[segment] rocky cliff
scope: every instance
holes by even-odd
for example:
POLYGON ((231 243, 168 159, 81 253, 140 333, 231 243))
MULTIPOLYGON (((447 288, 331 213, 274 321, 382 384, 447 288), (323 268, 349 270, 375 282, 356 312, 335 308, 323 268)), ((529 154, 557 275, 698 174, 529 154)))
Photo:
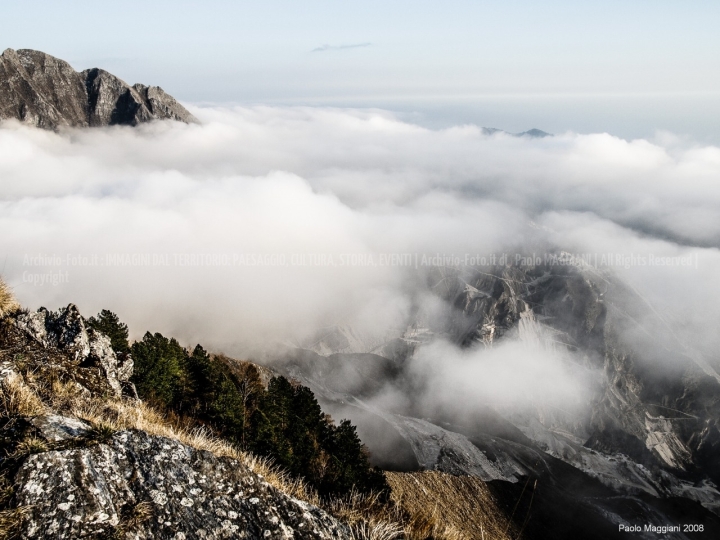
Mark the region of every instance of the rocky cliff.
POLYGON ((14 310, 0 321, 0 534, 4 538, 156 538, 160 539, 279 538, 353 538, 351 528, 314 505, 292 497, 251 466, 254 461, 201 431, 179 432, 137 400, 129 378, 134 368, 131 357, 118 359, 107 336, 89 327, 74 305, 55 313, 42 309, 33 313, 14 310))
POLYGON ((66 62, 39 51, 23 49, 16 51, 8 48, 0 56, 0 120, 13 119, 46 129, 57 129, 63 127, 79 127, 121 125, 136 125, 140 123, 166 119, 189 123, 198 122, 186 109, 160 87, 137 84, 131 86, 112 74, 97 68, 77 72, 66 62))

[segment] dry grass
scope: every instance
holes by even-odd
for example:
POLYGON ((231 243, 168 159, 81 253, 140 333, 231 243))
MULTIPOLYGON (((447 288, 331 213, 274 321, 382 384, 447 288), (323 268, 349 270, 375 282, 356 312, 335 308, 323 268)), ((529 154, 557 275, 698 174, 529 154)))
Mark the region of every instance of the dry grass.
MULTIPOLYGON (((0 510, 0 540, 10 540, 18 537, 22 523, 30 507, 21 507, 20 509, 0 510)), ((11 484, 3 474, 0 474, 0 507, 4 508, 13 495, 13 488, 11 484)))
POLYGON ((365 521, 361 521, 350 526, 352 535, 354 540, 397 540, 405 537, 405 532, 403 527, 396 523, 381 522, 373 523, 365 521))
POLYGON ((37 394, 29 386, 24 383, 22 376, 16 373, 10 373, 0 384, 0 416, 8 418, 16 416, 35 416, 46 412, 47 408, 37 394))
POLYGON ((22 523, 28 515, 31 508, 30 505, 9 510, 0 511, 0 540, 8 540, 18 538, 22 523))
POLYGON ((300 480, 290 478, 284 471, 274 466, 270 460, 252 455, 242 451, 228 442, 215 436, 206 427, 196 427, 192 428, 182 425, 182 421, 177 419, 171 420, 141 401, 112 399, 100 399, 89 397, 79 390, 73 382, 63 383, 57 380, 52 382, 52 409, 83 419, 93 426, 92 432, 97 439, 108 439, 116 430, 137 429, 152 435, 171 438, 196 449, 208 451, 219 457, 228 457, 240 461, 270 484, 289 495, 317 505, 321 503, 316 493, 300 480))
POLYGON ((395 506, 381 501, 377 495, 364 495, 354 493, 344 498, 324 501, 324 508, 330 513, 345 523, 349 525, 354 540, 394 540, 407 537, 406 527, 402 523, 403 517, 395 506))
POLYGON ((513 531, 505 531, 507 522, 497 508, 484 483, 478 479, 462 479, 441 473, 386 473, 393 490, 390 503, 383 502, 376 496, 352 495, 343 499, 326 502, 325 509, 349 525, 356 540, 393 540, 402 538, 408 540, 468 540, 476 538, 482 540, 509 540, 513 531), (443 501, 443 505, 450 507, 456 505, 464 509, 444 512, 435 499, 443 501), (433 480, 438 477, 447 478, 444 483, 453 485, 453 491, 433 480), (462 493, 463 484, 471 484, 472 493, 462 493), (458 522, 464 515, 470 514, 470 522, 458 522), (480 501, 484 502, 482 507, 475 507, 480 501), (482 491, 482 497, 478 497, 478 491, 482 491), (431 489, 440 489, 436 494, 431 489), (407 488, 412 481, 412 489, 407 488))
MULTIPOLYGON (((322 501, 316 492, 300 479, 292 478, 281 469, 273 465, 271 460, 244 452, 226 441, 215 436, 205 427, 186 428, 177 418, 171 420, 141 401, 113 399, 101 399, 90 396, 72 381, 62 382, 48 372, 44 378, 35 373, 29 372, 24 375, 14 375, 9 386, 11 398, 6 401, 12 404, 5 412, 27 416, 45 413, 51 410, 83 419, 92 425, 91 437, 97 440, 107 440, 115 431, 131 429, 141 430, 151 435, 171 438, 196 449, 208 451, 219 457, 227 457, 238 460, 278 490, 290 496, 324 508, 350 526, 354 537, 358 540, 394 540, 403 536, 404 527, 397 521, 396 516, 378 501, 377 497, 365 497, 354 495, 342 500, 322 501), (44 397, 48 404, 44 405, 40 396, 44 397)), ((24 452, 31 453, 36 446, 32 440, 22 447, 24 452)))
MULTIPOLYGON (((215 436, 206 427, 186 428, 176 419, 172 421, 141 401, 98 398, 91 396, 73 381, 62 382, 52 373, 27 372, 10 374, 0 385, 0 415, 9 418, 19 416, 31 417, 53 411, 83 419, 91 424, 90 438, 102 442, 109 440, 115 431, 133 429, 144 431, 149 434, 174 439, 195 449, 208 451, 219 457, 227 457, 236 459, 277 489, 288 495, 316 505, 322 504, 318 495, 301 480, 291 478, 268 459, 255 456, 241 451, 230 443, 215 436)), ((12 529, 20 522, 24 511, 0 512, 0 540, 9 536, 3 536, 3 531, 12 529)), ((17 451, 24 455, 49 450, 45 442, 37 439, 26 439, 19 444, 17 451)), ((145 519, 145 513, 142 507, 133 519, 145 519)))
POLYGON ((147 521, 154 515, 154 508, 152 503, 148 501, 143 501, 134 506, 126 524, 128 528, 134 528, 147 521))
POLYGON ((152 518, 154 514, 154 508, 152 503, 148 501, 143 501, 124 511, 117 526, 103 537, 114 540, 125 540, 130 533, 133 537, 132 532, 139 528, 143 524, 152 518))
POLYGON ((415 523, 414 527, 420 536, 410 536, 418 539, 424 537, 451 539, 510 540, 518 536, 513 528, 508 526, 507 519, 497 505, 485 483, 476 477, 451 475, 434 471, 413 473, 387 473, 386 477, 392 489, 392 497, 395 503, 407 513, 415 523))
POLYGON ((205 427, 188 428, 178 420, 172 421, 142 401, 98 398, 89 395, 73 381, 63 382, 49 372, 42 376, 37 372, 28 372, 24 374, 13 373, 0 384, 0 415, 7 417, 21 416, 32 417, 53 411, 82 419, 92 424, 91 437, 101 442, 109 439, 115 431, 133 429, 144 431, 152 435, 171 438, 196 449, 208 451, 217 456, 237 459, 270 484, 289 495, 319 506, 320 500, 317 494, 300 480, 291 478, 282 470, 272 464, 271 460, 243 452, 228 442, 215 436, 205 427))
POLYGON ((13 454, 14 457, 19 457, 49 451, 49 446, 45 440, 33 437, 28 437, 19 442, 13 454))
POLYGON ((0 278, 0 318, 1 318, 20 309, 20 305, 15 299, 10 289, 4 281, 0 278))

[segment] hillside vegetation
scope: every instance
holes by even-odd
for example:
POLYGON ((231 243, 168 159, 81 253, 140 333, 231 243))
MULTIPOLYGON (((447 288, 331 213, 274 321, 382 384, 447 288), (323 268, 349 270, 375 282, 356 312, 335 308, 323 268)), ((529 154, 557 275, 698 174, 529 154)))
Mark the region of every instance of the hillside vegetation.
POLYGON ((177 341, 158 334, 147 333, 142 340, 133 344, 131 349, 135 365, 133 377, 139 396, 160 410, 211 427, 215 433, 242 449, 271 459, 293 477, 300 478, 319 492, 321 496, 349 494, 352 490, 366 494, 373 492, 385 494, 389 489, 381 472, 370 466, 367 452, 356 433, 356 429, 347 419, 337 423, 323 413, 313 394, 308 388, 281 377, 272 377, 267 387, 263 386, 257 368, 248 364, 241 374, 211 356, 199 344, 189 353, 177 341))
MULTIPOLYGON (((178 480, 162 489, 163 476, 179 478, 178 471, 201 467, 219 479, 228 465, 234 482, 253 482, 254 474, 264 485, 261 499, 271 512, 236 514, 251 538, 264 527, 297 527, 301 515, 334 538, 378 540, 457 540, 478 538, 503 540, 507 537, 493 501, 476 486, 478 495, 470 494, 469 504, 481 504, 483 509, 467 523, 482 524, 481 530, 458 523, 464 513, 438 512, 430 494, 411 490, 416 474, 385 474, 370 467, 366 451, 350 421, 335 422, 322 411, 310 389, 251 364, 208 354, 200 345, 188 351, 173 339, 148 332, 141 341, 129 344, 127 327, 109 310, 85 320, 72 305, 58 312, 22 312, 8 291, 3 303, 11 314, 0 319, 0 538, 74 538, 76 533, 107 538, 168 537, 158 513, 174 511, 180 531, 204 514, 185 516, 185 498, 172 498, 173 489, 192 489, 178 480), (134 452, 131 477, 113 469, 124 464, 124 452, 134 452), (174 448, 187 458, 156 462, 166 452, 163 448, 174 448), (133 490, 114 502, 94 496, 98 488, 107 496, 117 497, 116 488, 133 490), (51 508, 72 504, 79 507, 58 513, 51 508), (32 463, 55 473, 41 475, 32 463), (298 504, 307 509, 304 514, 291 509, 298 504), (139 400, 126 377, 136 383, 139 400), (51 489, 41 498, 34 492, 51 489)), ((450 506, 461 500, 459 483, 454 491, 439 489, 437 496, 450 506)), ((218 528, 206 538, 226 538, 218 528)), ((441 487, 420 477, 430 491, 441 487)), ((221 496, 222 482, 210 486, 221 496)), ((209 525, 219 518, 206 518, 209 525)))

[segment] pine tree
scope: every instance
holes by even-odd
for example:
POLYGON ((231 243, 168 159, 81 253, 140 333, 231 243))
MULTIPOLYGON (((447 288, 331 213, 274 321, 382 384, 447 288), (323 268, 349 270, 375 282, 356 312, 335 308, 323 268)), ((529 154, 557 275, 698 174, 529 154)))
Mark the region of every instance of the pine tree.
POLYGON ((269 457, 293 476, 303 478, 323 495, 346 494, 353 490, 363 493, 373 491, 387 494, 388 488, 383 474, 370 466, 368 454, 351 422, 344 419, 337 427, 329 416, 325 415, 311 390, 284 377, 273 377, 265 390, 257 369, 250 363, 233 365, 211 356, 198 344, 190 354, 175 341, 158 334, 146 333, 142 341, 133 344, 131 350, 136 365, 133 379, 142 398, 164 411, 191 418, 196 422, 208 424, 218 435, 260 455, 269 457))
POLYGON ((175 339, 168 339, 158 333, 151 334, 147 332, 142 341, 133 343, 131 350, 135 364, 132 380, 135 384, 141 398, 164 408, 176 407, 183 398, 188 386, 187 377, 187 369, 188 355, 175 339))
POLYGON ((328 451, 331 457, 330 473, 320 488, 320 492, 337 492, 346 493, 353 489, 364 493, 372 491, 382 493, 387 491, 388 485, 382 473, 370 465, 368 452, 362 443, 355 428, 349 420, 343 420, 338 426, 333 429, 332 440, 329 446, 328 451))
POLYGON ((293 384, 282 376, 271 379, 267 392, 263 396, 253 417, 253 439, 249 449, 259 454, 268 456, 292 475, 302 477, 317 489, 321 495, 348 493, 353 489, 363 493, 374 491, 385 495, 389 488, 382 473, 370 466, 368 452, 361 442, 354 427, 349 420, 344 420, 336 427, 330 417, 323 414, 321 408, 311 390, 299 384, 293 384))
POLYGON ((126 355, 130 353, 130 345, 128 339, 129 334, 127 325, 121 322, 116 314, 108 310, 103 309, 96 317, 91 317, 87 322, 92 328, 103 333, 109 337, 111 341, 111 345, 113 349, 118 356, 122 355, 126 355))

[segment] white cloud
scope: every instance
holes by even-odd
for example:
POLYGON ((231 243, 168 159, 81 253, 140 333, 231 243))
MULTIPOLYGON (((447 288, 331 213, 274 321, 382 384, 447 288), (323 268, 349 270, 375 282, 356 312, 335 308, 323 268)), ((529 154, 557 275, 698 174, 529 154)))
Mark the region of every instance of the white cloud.
POLYGON ((135 127, 50 133, 7 123, 0 129, 0 253, 5 254, 5 274, 23 303, 53 307, 73 301, 88 315, 102 308, 112 308, 128 321, 136 336, 146 330, 158 330, 221 348, 241 343, 290 339, 324 323, 351 320, 356 313, 380 313, 389 305, 394 316, 409 304, 410 270, 396 267, 238 266, 177 266, 175 254, 284 255, 289 263, 293 254, 331 255, 337 265, 341 254, 416 253, 488 253, 550 245, 572 250, 698 254, 699 268, 617 270, 679 313, 692 312, 703 330, 718 312, 720 292, 713 276, 719 267, 716 246, 720 237, 720 148, 692 144, 664 134, 654 141, 627 141, 604 134, 588 135, 562 134, 542 139, 518 138, 503 134, 485 135, 474 125, 434 131, 400 121, 387 111, 257 107, 192 110, 204 122, 202 126, 161 123, 135 127), (23 266, 24 255, 56 255, 161 254, 169 256, 170 266, 63 266, 69 277, 68 285, 36 287, 22 281, 24 273, 57 269, 23 266))

